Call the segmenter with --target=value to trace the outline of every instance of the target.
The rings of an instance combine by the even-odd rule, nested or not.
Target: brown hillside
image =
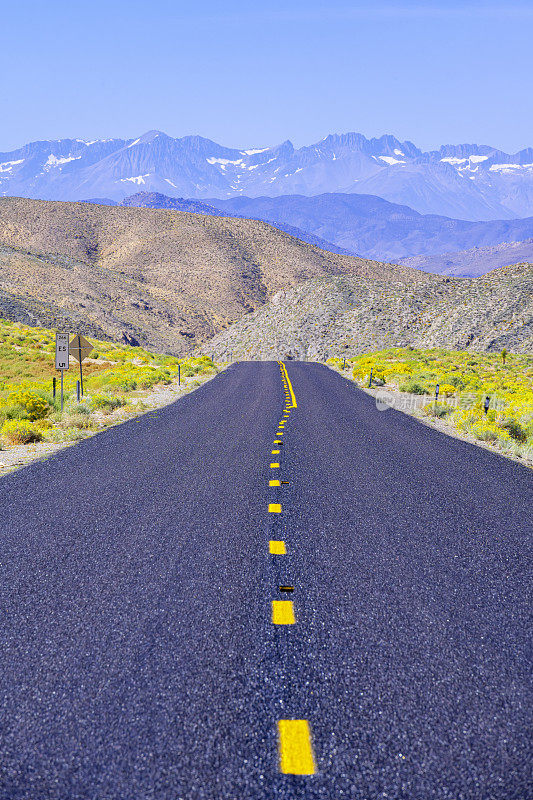
[[[102,206],[82,203],[47,202],[21,198],[0,198],[0,315],[44,324],[73,326],[84,332],[118,338],[125,331],[147,346],[181,354],[265,303],[274,293],[292,288],[306,280],[331,275],[343,275],[383,281],[394,280],[411,284],[430,281],[434,278],[411,268],[324,252],[260,221],[214,217],[182,212]]]

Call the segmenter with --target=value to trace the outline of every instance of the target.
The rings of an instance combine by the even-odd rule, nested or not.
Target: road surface
[[[323,365],[265,363],[239,363],[175,404],[107,431],[0,480],[0,654],[0,797],[10,800],[314,800],[426,800],[524,800],[531,796],[529,757],[528,567],[533,483],[530,470],[467,443],[446,436],[396,411],[378,412],[372,399]]]

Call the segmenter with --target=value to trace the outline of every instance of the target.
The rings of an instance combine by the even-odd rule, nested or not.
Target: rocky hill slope
[[[52,327],[66,327],[102,337],[121,338],[124,333],[146,346],[180,355],[263,304],[277,291],[286,290],[310,278],[336,274],[358,276],[370,280],[402,280],[413,284],[433,278],[410,268],[324,252],[260,221],[138,208],[125,208],[76,203],[49,202],[15,198],[0,198],[0,316]]]
[[[435,347],[481,351],[509,350],[533,354],[533,264],[523,264],[496,270],[476,279],[444,278],[414,284],[393,280],[370,281],[364,277],[330,276],[310,280],[288,291],[280,291],[263,307],[216,336],[206,345],[205,351],[219,359],[263,359],[290,358],[323,360],[331,356],[349,356],[396,346]]]

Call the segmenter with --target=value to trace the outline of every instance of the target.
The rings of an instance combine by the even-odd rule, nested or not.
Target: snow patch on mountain
[[[0,163],[0,172],[8,172],[12,171],[13,167],[15,165],[23,163],[25,159],[18,159],[20,160],[16,160]]]
[[[77,160],[81,159],[81,156],[57,157],[51,153],[44,165],[44,170],[59,167],[61,168],[64,164]]]
[[[390,165],[399,164],[406,164],[405,160],[399,160],[389,156],[380,155],[378,158]]]
[[[134,176],[120,179],[120,182],[130,182],[134,183],[138,185],[145,184],[145,178],[150,177],[151,172],[146,174],[137,176]]]

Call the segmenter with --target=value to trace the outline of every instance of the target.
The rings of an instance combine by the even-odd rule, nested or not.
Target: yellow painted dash
[[[295,624],[295,619],[293,607],[293,602],[285,600],[281,601],[276,601],[272,601],[272,623],[276,625],[290,625]]]
[[[273,479],[275,480],[269,480],[269,486],[273,487],[276,486],[281,486],[280,480]]]
[[[279,468],[280,466],[280,464],[276,462],[274,462],[270,464],[270,468]]]
[[[281,555],[286,555],[286,549],[285,542],[283,541],[269,540],[269,550],[270,554]]]
[[[274,450],[273,451],[272,449],[271,454],[280,454],[281,451],[278,449]]]
[[[282,508],[281,504],[274,503],[270,503],[268,507],[268,511],[271,513],[281,513],[282,509]]]
[[[279,720],[278,725],[280,764],[280,771],[285,774],[304,775],[313,775],[316,771],[312,746],[310,727],[307,720]]]

